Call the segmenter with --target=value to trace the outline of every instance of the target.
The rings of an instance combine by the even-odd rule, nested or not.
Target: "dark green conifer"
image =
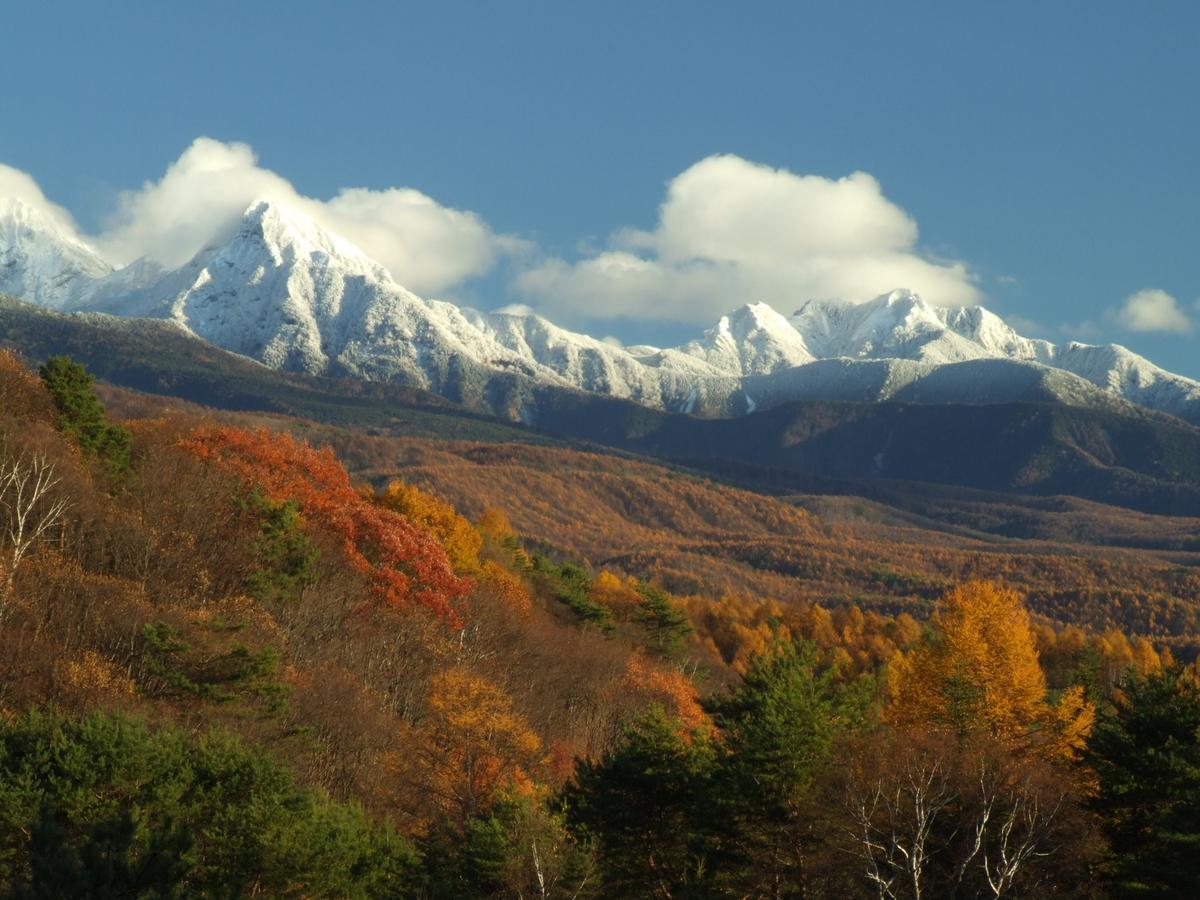
[[[66,356],[53,356],[38,369],[43,381],[49,390],[59,411],[59,427],[73,438],[84,452],[99,458],[115,476],[128,469],[131,438],[127,430],[108,421],[104,408],[92,390],[93,376],[79,363]]]
[[[1200,897],[1200,686],[1178,668],[1141,676],[1130,674],[1110,712],[1100,718],[1088,744],[1088,757],[1098,776],[1099,790],[1093,804],[1102,817],[1110,846],[1106,872],[1114,895],[1122,897]]]

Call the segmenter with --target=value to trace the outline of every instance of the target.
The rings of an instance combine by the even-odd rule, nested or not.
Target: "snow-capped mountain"
[[[90,249],[20,203],[0,204],[0,290],[57,309],[167,319],[200,338],[273,368],[410,384],[471,406],[534,421],[540,389],[576,390],[631,400],[653,408],[709,415],[735,415],[797,399],[977,403],[1035,400],[1106,407],[1131,402],[1200,422],[1200,384],[1164,371],[1124,348],[1026,339],[983,307],[937,308],[908,291],[895,291],[858,306],[826,301],[806,302],[789,320],[764,303],[740,306],[697,339],[676,348],[624,348],[558,327],[540,316],[479,312],[413,295],[355,246],[278,204],[262,201],[250,205],[228,239],[205,249],[180,268],[168,272],[146,259],[116,271]]]
[[[1044,369],[1071,374],[1115,398],[1200,421],[1200,383],[1168,372],[1119,345],[1091,345],[1075,342],[1057,345],[1047,341],[1022,337],[999,317],[982,307],[935,308],[910,291],[897,290],[868,302],[851,306],[830,302],[809,301],[790,320],[818,358],[914,361],[932,367],[929,371],[910,369],[893,373],[890,389],[880,399],[908,399],[914,395],[927,396],[932,369],[977,360],[997,360],[1022,364],[1027,372],[1043,373],[1043,385],[1051,395],[1072,402],[1084,402],[1083,396],[1072,396],[1072,382],[1047,374]],[[987,371],[991,374],[979,388],[1017,387],[1010,379],[1022,380],[1018,368],[954,366],[950,371],[957,373]],[[945,384],[948,373],[942,371],[936,381]],[[909,389],[916,382],[923,382],[925,390]],[[1012,371],[1014,376],[1000,376],[1001,371]]]
[[[683,354],[703,360],[718,370],[734,376],[766,375],[778,370],[806,364],[818,358],[810,349],[805,335],[766,303],[745,305],[721,318],[715,327],[706,331],[701,339],[690,342],[679,349]]]
[[[421,299],[394,282],[386,270],[350,243],[278,205],[262,202],[251,204],[228,243],[203,250],[187,264],[121,299],[120,313],[166,318],[206,341],[255,359],[271,368],[407,383],[476,405],[490,405],[483,395],[496,388],[493,382],[515,377],[567,387],[568,383],[474,326],[456,305]],[[116,300],[91,301],[90,310],[112,309]]]
[[[1020,337],[998,317],[981,307],[940,308],[931,306],[911,291],[897,290],[868,302],[855,305],[817,301],[806,302],[792,317],[791,322],[818,358],[883,359],[906,359],[935,364],[998,357],[1044,361],[1053,347],[1049,343]]]
[[[47,217],[20,200],[0,198],[0,291],[55,309],[73,306],[80,290],[95,281],[110,275],[114,269],[99,254],[60,228]]]

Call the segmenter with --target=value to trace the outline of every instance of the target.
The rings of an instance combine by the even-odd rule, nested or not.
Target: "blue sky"
[[[901,267],[878,271],[882,293],[894,271],[929,274],[1052,339],[1116,340],[1179,372],[1200,378],[1200,172],[1200,69],[1195,54],[1200,5],[1192,3],[643,3],[230,4],[17,4],[4,12],[0,161],[29,175],[91,235],[111,228],[121,193],[158,180],[200,136],[252,146],[258,169],[279,173],[301,196],[328,200],[347,187],[412,187],[444,207],[467,212],[495,241],[459,273],[414,275],[429,291],[486,307],[525,301],[569,325],[658,340],[695,332],[712,310],[765,296],[783,310],[804,291],[858,290],[882,253]],[[827,182],[848,197],[830,199],[832,214],[884,218],[876,242],[835,251],[854,272],[829,279],[801,259],[819,234],[788,242],[749,265],[763,221],[765,243],[805,210]],[[727,222],[734,248],[694,223],[720,217],[729,190],[746,191]],[[695,168],[715,153],[735,156],[742,164]],[[792,197],[790,209],[755,212],[779,193]],[[671,184],[675,224],[659,214]],[[876,184],[840,181],[867,172]]]

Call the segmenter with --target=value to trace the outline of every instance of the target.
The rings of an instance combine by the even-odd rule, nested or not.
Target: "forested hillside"
[[[853,497],[757,493],[737,489],[693,472],[667,468],[641,460],[555,447],[388,438],[328,428],[306,431],[331,444],[350,468],[380,484],[397,471],[475,516],[487,506],[503,509],[526,538],[597,564],[611,565],[660,581],[679,594],[731,594],[793,602],[849,603],[891,614],[905,611],[924,618],[932,601],[954,584],[974,578],[1000,579],[1024,590],[1033,609],[1049,621],[1152,636],[1191,655],[1200,629],[1199,519],[1150,516],[1065,498],[1010,500],[992,495],[939,494],[928,486],[921,493],[923,515]]]
[[[402,436],[617,449],[702,469],[725,481],[737,481],[758,489],[837,494],[906,493],[906,503],[919,503],[931,484],[958,491],[999,492],[1014,499],[1065,495],[1154,515],[1200,517],[1200,429],[1175,417],[1120,402],[1098,408],[1072,406],[1039,396],[1021,402],[949,403],[798,401],[735,418],[705,418],[650,409],[633,402],[544,384],[534,391],[536,415],[513,400],[509,421],[479,414],[418,387],[276,371],[207,343],[166,322],[88,314],[67,316],[0,295],[0,330],[4,344],[38,361],[56,353],[71,353],[110,383],[226,409],[287,414],[344,427],[378,430]]]
[[[123,398],[121,417],[103,409],[83,368],[57,357],[35,372],[7,353],[0,367],[0,883],[11,896],[645,897],[1186,896],[1195,879],[1188,860],[1200,835],[1200,688],[1187,650],[1196,639],[1194,574],[1164,556],[1130,549],[1090,554],[1050,543],[1017,548],[983,531],[936,552],[915,523],[833,523],[790,502],[644,462],[554,448],[375,437],[283,418],[202,415],[191,407]]]

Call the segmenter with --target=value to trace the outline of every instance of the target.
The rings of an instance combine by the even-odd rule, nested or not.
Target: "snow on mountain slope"
[[[1072,342],[1053,348],[1048,364],[1082,378],[1111,394],[1137,404],[1172,414],[1193,422],[1200,422],[1200,383],[1166,371],[1119,345],[1093,345]]]
[[[1022,337],[998,316],[980,306],[968,307],[934,307],[934,312],[950,331],[978,345],[991,356],[1045,362],[1051,358],[1054,346],[1047,341]]]
[[[736,376],[764,375],[782,369],[810,363],[817,358],[809,349],[805,337],[782,316],[765,303],[745,305],[722,317],[715,327],[706,331],[701,339],[690,342],[679,349],[681,353],[703,360],[719,371]]]
[[[793,315],[791,322],[818,358],[903,359],[941,363],[996,357],[1003,357],[1041,361],[1051,345],[1022,338],[996,316],[980,307],[944,308],[931,306],[909,290],[896,290],[867,302],[855,305],[825,301],[809,301]]]
[[[34,208],[18,200],[0,198],[0,291],[55,309],[71,305],[78,292],[93,281],[110,274],[114,269],[92,249],[65,232]]]
[[[742,381],[746,393],[759,407],[766,408],[793,400],[827,400],[857,402],[898,402],[928,404],[967,404],[1029,402],[1059,402],[1072,405],[1114,409],[1129,408],[1127,403],[1072,373],[1029,362],[1002,358],[981,358],[942,363],[895,358],[875,359],[836,358],[823,360]]]
[[[1090,345],[1073,342],[1063,345],[1022,337],[997,316],[982,307],[934,308],[909,291],[895,291],[854,307],[827,301],[809,301],[796,312],[790,321],[820,358],[900,359],[939,364],[981,360],[1007,360],[1070,373],[1114,397],[1200,422],[1200,383],[1168,372],[1118,345]],[[1004,379],[1025,377],[1010,367],[991,367],[995,380],[979,385],[988,397],[1011,393],[1016,386]],[[1066,400],[1096,397],[1061,378],[1043,382]],[[965,369],[952,369],[938,377],[941,384],[948,375],[961,376]],[[919,391],[909,391],[909,396],[921,395]]]
[[[179,268],[168,272],[147,259],[115,271],[90,249],[22,204],[0,201],[0,290],[55,308],[167,319],[210,342],[275,368],[412,384],[473,406],[531,421],[536,417],[536,392],[543,386],[628,399],[654,408],[708,415],[737,415],[796,399],[976,403],[1042,400],[1101,406],[1128,401],[1200,422],[1200,383],[1169,373],[1120,346],[1061,345],[1023,337],[983,307],[934,308],[909,291],[895,291],[859,305],[810,300],[788,320],[765,304],[749,304],[732,311],[699,338],[677,348],[621,347],[558,327],[540,316],[479,312],[414,296],[355,246],[285,208],[262,200],[250,206],[229,237],[207,248]]]
[[[252,204],[228,245],[206,250],[152,289],[161,307],[145,311],[172,319],[204,339],[256,359],[274,368],[297,369],[315,374],[326,371],[334,354],[347,342],[349,329],[363,321],[380,287],[391,285],[387,272],[350,245],[269,203]]]
[[[574,387],[585,391],[626,399],[656,408],[681,409],[689,403],[722,404],[737,387],[736,372],[732,377],[701,360],[679,351],[637,348],[633,351],[559,328],[540,316],[491,313],[463,310],[463,314],[472,325],[510,350],[559,376]]]
[[[558,328],[540,317],[477,313],[445,302],[423,300],[394,282],[387,271],[352,245],[287,209],[264,201],[251,205],[228,244],[203,251],[180,269],[122,299],[90,304],[88,308],[171,319],[207,341],[253,358],[273,368],[348,375],[369,380],[399,380],[458,399],[483,396],[495,375],[624,398],[666,410],[724,403],[737,384],[702,361],[673,351],[662,351],[651,358],[637,358],[625,350]]]
[[[173,320],[205,340],[253,358],[273,368],[348,375],[371,380],[399,380],[447,395],[482,390],[492,374],[515,374],[562,385],[558,377],[504,347],[472,325],[455,305],[423,300],[395,283],[386,270],[351,244],[275,204],[260,201],[249,208],[228,244],[204,250],[185,266],[140,293],[157,305],[143,304],[142,313]]]

